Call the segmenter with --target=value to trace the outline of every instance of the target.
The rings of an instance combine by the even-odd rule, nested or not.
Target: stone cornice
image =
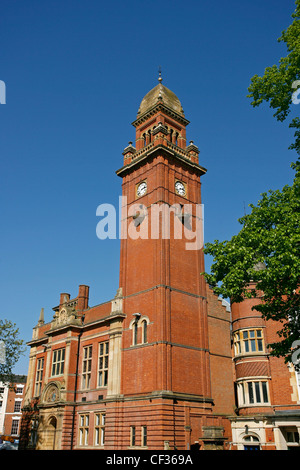
[[[191,161],[189,158],[182,155],[182,150],[180,153],[174,148],[171,149],[163,145],[159,145],[155,146],[152,146],[148,151],[144,153],[140,156],[135,157],[133,161],[116,171],[116,174],[121,177],[129,171],[130,171],[136,166],[142,163],[150,157],[153,157],[158,151],[162,151],[171,158],[171,157],[176,159],[185,164],[194,170],[202,175],[204,175],[207,171],[205,168],[196,163]]]
[[[44,332],[45,336],[38,338],[32,340],[26,343],[29,346],[33,346],[42,343],[48,342],[48,337],[54,335],[63,331],[67,329],[70,329],[79,331],[83,331],[88,328],[95,325],[99,325],[104,323],[108,323],[115,320],[121,320],[125,318],[126,314],[122,312],[116,312],[90,322],[85,323],[81,325],[75,324],[70,323],[58,326],[57,328],[48,328],[50,329]]]
[[[139,116],[138,116],[136,120],[131,123],[135,127],[139,126],[139,125],[148,120],[148,119],[159,111],[162,111],[167,115],[171,117],[185,126],[186,126],[191,122],[187,120],[187,119],[170,108],[163,103],[159,102],[156,104],[145,113]]]

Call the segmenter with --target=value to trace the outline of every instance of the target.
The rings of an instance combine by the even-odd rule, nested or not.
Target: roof
[[[142,100],[137,114],[137,118],[144,114],[152,108],[158,103],[162,103],[173,111],[180,115],[184,117],[184,112],[181,105],[180,101],[176,95],[170,90],[166,87],[161,82],[147,93]]]

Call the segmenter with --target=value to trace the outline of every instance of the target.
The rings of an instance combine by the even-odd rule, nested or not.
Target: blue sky
[[[187,138],[194,141],[200,150],[200,164],[209,170],[202,180],[203,202],[205,206],[205,241],[229,239],[239,231],[238,219],[250,203],[256,204],[262,192],[272,189],[279,189],[292,182],[293,174],[289,164],[297,157],[287,148],[294,136],[287,123],[277,123],[267,105],[253,109],[246,95],[253,74],[263,75],[265,67],[278,63],[280,57],[286,55],[285,45],[276,42],[282,31],[290,24],[295,5],[293,0],[224,0],[144,1],[54,0],[50,1],[28,0],[1,0],[0,41],[1,46],[0,77],[6,84],[6,105],[0,105],[1,207],[1,236],[0,269],[1,303],[0,316],[16,323],[24,340],[29,341],[41,308],[45,308],[45,321],[52,320],[52,308],[58,304],[60,292],[68,292],[75,298],[80,283],[90,285],[90,306],[112,299],[118,287],[119,263],[119,240],[99,240],[96,236],[96,210],[99,204],[106,203],[117,205],[121,190],[121,180],[114,172],[122,166],[122,151],[135,136],[133,122],[143,96],[157,84],[158,66],[162,67],[163,83],[178,96],[188,119]],[[28,352],[15,367],[14,372],[28,374]],[[295,105],[291,116],[299,112]]]

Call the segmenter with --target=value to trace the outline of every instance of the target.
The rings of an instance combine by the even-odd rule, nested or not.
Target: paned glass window
[[[108,382],[108,371],[109,349],[109,342],[103,342],[99,344],[99,349],[98,370],[98,386],[101,387],[106,387]]]
[[[55,376],[62,375],[64,371],[65,352],[65,348],[61,348],[63,349],[54,350],[53,352],[52,371],[52,376]]]
[[[234,352],[235,356],[242,354],[248,354],[260,352],[264,352],[263,338],[262,329],[253,328],[255,329],[240,330],[234,333],[233,338]]]
[[[97,413],[95,416],[95,445],[98,446],[104,446],[105,440],[105,413]]]
[[[83,348],[83,354],[82,375],[82,389],[86,389],[90,388],[91,372],[92,368],[92,346],[88,346]]]

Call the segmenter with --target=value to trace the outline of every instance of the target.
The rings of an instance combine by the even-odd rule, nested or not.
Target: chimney
[[[59,307],[61,308],[63,304],[64,304],[70,300],[70,294],[66,293],[61,293],[60,296],[60,303]]]
[[[80,285],[79,288],[78,299],[77,310],[80,311],[84,310],[88,308],[89,292],[89,286],[84,285]]]

